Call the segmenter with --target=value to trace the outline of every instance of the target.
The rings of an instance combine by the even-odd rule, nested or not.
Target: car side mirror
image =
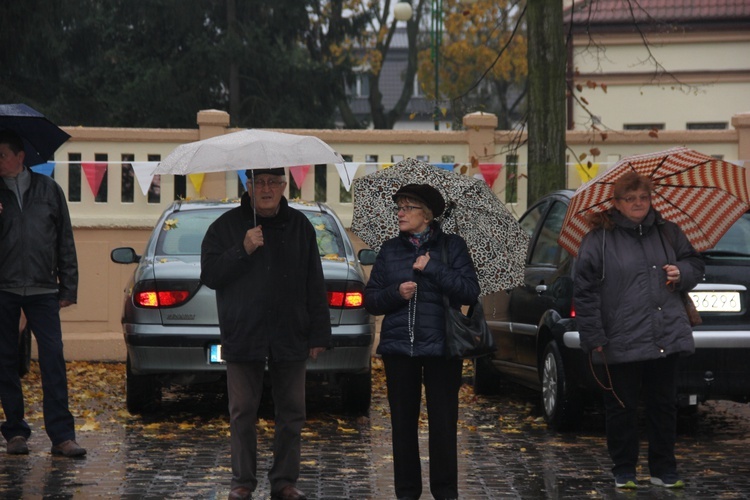
[[[112,261],[116,263],[123,264],[139,263],[141,256],[138,255],[133,248],[127,247],[121,247],[112,250],[110,256]]]
[[[358,252],[358,257],[360,264],[365,265],[373,265],[375,262],[377,254],[374,250],[370,249],[363,249]]]

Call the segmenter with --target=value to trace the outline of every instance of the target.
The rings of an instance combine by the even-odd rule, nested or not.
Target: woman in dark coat
[[[446,204],[437,190],[427,185],[410,184],[402,187],[393,197],[400,230],[399,236],[383,243],[365,290],[365,307],[371,314],[384,315],[377,352],[381,355],[384,363],[391,416],[396,497],[400,499],[418,499],[422,492],[421,467],[418,442],[418,429],[422,384],[425,388],[429,428],[430,490],[435,499],[458,498],[457,447],[458,394],[462,377],[462,359],[446,357],[444,353],[445,319],[443,295],[448,296],[452,308],[476,302],[480,290],[475,270],[465,242],[460,236],[444,234],[434,219],[442,214]],[[447,251],[447,264],[443,262],[442,254]]]
[[[692,330],[679,292],[692,289],[704,274],[704,263],[678,226],[665,220],[651,206],[650,198],[652,189],[650,178],[631,172],[623,176],[614,183],[614,209],[592,220],[593,229],[584,238],[576,261],[574,301],[582,348],[591,356],[594,363],[606,364],[607,370],[597,369],[598,375],[609,373],[612,390],[605,392],[607,446],[614,464],[612,469],[617,488],[637,488],[636,469],[639,450],[637,420],[638,395],[644,390],[648,441],[648,463],[652,484],[673,488],[685,486],[678,475],[674,450],[676,435],[676,389],[677,357],[695,352]]]

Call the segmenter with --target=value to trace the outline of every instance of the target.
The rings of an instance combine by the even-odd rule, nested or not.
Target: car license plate
[[[695,303],[696,307],[699,312],[741,312],[741,302],[740,293],[736,291],[690,291],[689,295]]]
[[[221,345],[213,344],[215,345],[210,345],[209,358],[209,362],[212,364],[224,364],[225,362],[221,355]]]

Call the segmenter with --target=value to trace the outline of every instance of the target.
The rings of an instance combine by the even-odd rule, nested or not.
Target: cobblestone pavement
[[[158,499],[226,498],[229,490],[230,466],[226,396],[219,391],[173,391],[166,394],[160,411],[147,417],[130,416],[124,410],[124,368],[121,364],[70,363],[71,408],[77,416],[78,441],[90,451],[82,460],[50,456],[50,444],[42,428],[40,403],[30,395],[40,391],[33,372],[24,382],[30,401],[26,410],[34,432],[29,442],[30,456],[0,456],[0,499],[86,499],[91,498]],[[459,440],[460,496],[465,499],[704,498],[738,499],[750,496],[750,414],[747,405],[723,402],[706,405],[694,417],[680,419],[677,458],[688,487],[674,492],[648,485],[647,469],[639,472],[640,489],[632,492],[616,492],[610,475],[601,415],[594,411],[587,416],[579,433],[559,434],[547,430],[540,417],[537,394],[508,384],[499,396],[475,398],[468,384],[462,389]],[[381,371],[376,362],[373,404],[370,418],[343,415],[333,391],[317,384],[309,389],[308,422],[304,431],[302,474],[298,486],[313,499],[393,499],[390,429]],[[269,499],[268,472],[273,427],[271,406],[264,406],[260,426],[259,486],[254,498]],[[426,426],[422,427],[421,440],[426,458]],[[423,498],[430,498],[426,479]],[[423,476],[428,477],[426,459]]]

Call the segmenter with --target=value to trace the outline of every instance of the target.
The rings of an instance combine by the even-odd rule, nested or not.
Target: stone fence
[[[151,229],[164,208],[177,198],[235,198],[243,191],[237,172],[215,173],[190,177],[166,175],[150,178],[149,170],[178,145],[235,131],[229,128],[229,115],[223,111],[205,110],[197,113],[197,129],[146,129],[62,127],[73,137],[56,152],[54,165],[46,166],[67,194],[79,255],[80,287],[78,304],[62,311],[66,355],[70,359],[125,359],[120,324],[123,291],[133,267],[113,264],[109,258],[111,249],[120,246],[131,246],[141,253]],[[415,157],[431,163],[450,164],[467,175],[482,175],[483,168],[497,177],[492,183],[492,189],[514,214],[521,215],[527,206],[527,160],[526,135],[520,132],[495,130],[497,117],[479,113],[465,116],[463,131],[349,130],[278,130],[284,132],[317,136],[343,155],[347,161],[362,165],[353,173],[356,177],[408,157]],[[703,131],[661,131],[654,137],[647,131],[568,132],[567,141],[570,153],[566,169],[567,187],[576,188],[588,177],[625,156],[684,146],[734,162],[750,161],[750,112],[732,116],[732,129]],[[346,226],[351,222],[352,200],[334,165],[312,165],[306,175],[291,176],[287,196],[325,202],[338,213]]]

